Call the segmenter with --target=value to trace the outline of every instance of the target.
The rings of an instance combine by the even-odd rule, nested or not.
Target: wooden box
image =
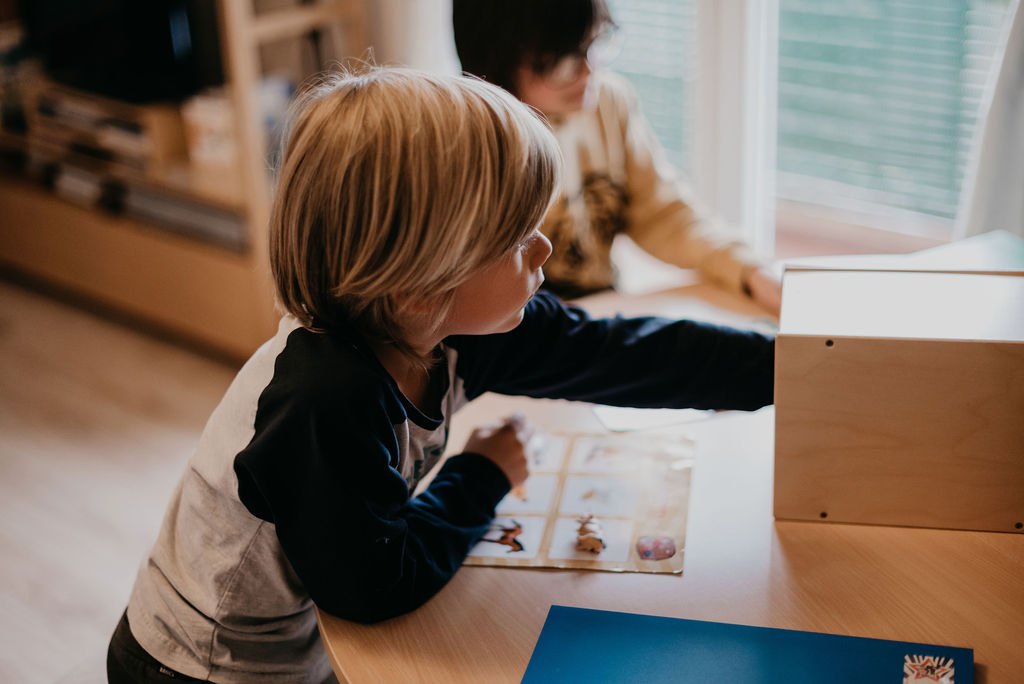
[[[776,412],[774,506],[775,518],[993,531],[1024,532],[1024,271],[994,272],[864,270],[787,268],[775,366]]]

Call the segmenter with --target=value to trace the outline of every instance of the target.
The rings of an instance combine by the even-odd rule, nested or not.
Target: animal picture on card
[[[605,547],[600,552],[600,559],[605,562],[627,562],[632,551],[632,521],[602,518],[602,539]],[[595,559],[592,552],[578,549],[577,518],[567,517],[557,519],[548,554],[550,558],[558,560],[575,560],[586,561]]]
[[[641,482],[635,480],[610,476],[594,476],[569,474],[566,478],[558,514],[570,516],[590,512],[604,519],[610,516],[623,517],[631,517],[636,513]]]
[[[489,529],[471,552],[474,556],[497,558],[513,557],[529,559],[537,557],[546,522],[544,518],[535,516],[518,516],[514,517],[500,516],[495,518]]]
[[[559,483],[557,473],[541,473],[533,472],[527,482],[523,485],[514,489],[500,503],[496,510],[498,515],[509,515],[527,513],[545,515],[550,508],[556,494]]]
[[[557,435],[544,434],[538,433],[531,439],[527,449],[530,462],[529,464],[531,472],[557,472],[561,470],[563,462],[566,456],[567,444],[565,438]]]

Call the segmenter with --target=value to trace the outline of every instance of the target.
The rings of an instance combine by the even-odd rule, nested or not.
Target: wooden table
[[[322,636],[339,679],[351,682],[518,682],[524,673],[551,604],[974,648],[978,683],[1011,684],[1024,681],[1024,535],[808,522],[776,522],[772,517],[773,408],[752,413],[724,412],[706,420],[674,428],[697,440],[683,576],[464,566],[441,592],[417,611],[376,625],[358,625],[321,613]],[[587,405],[484,395],[457,415],[449,444],[458,449],[474,425],[520,410],[542,430],[602,430],[601,424]],[[630,313],[719,314],[722,321],[762,315],[752,305],[701,285],[636,298],[606,294],[588,301],[589,310],[601,315],[620,308]]]

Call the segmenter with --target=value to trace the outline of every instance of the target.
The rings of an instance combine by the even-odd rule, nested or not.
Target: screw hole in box
[[[834,346],[834,341],[830,339],[827,339],[825,342],[825,346],[830,347]]]
[[[1015,523],[1015,527],[1016,529],[1020,529],[1024,528],[1024,523],[1020,522]]]
[[[824,511],[820,513],[820,517],[824,519],[825,518],[827,518],[827,512],[824,512]]]

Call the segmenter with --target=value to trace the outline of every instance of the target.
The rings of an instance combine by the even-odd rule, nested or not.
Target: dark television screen
[[[216,0],[21,0],[19,10],[28,50],[40,58],[47,73],[53,79],[73,87],[132,102],[179,101],[206,87],[222,84],[223,76],[217,26]]]

